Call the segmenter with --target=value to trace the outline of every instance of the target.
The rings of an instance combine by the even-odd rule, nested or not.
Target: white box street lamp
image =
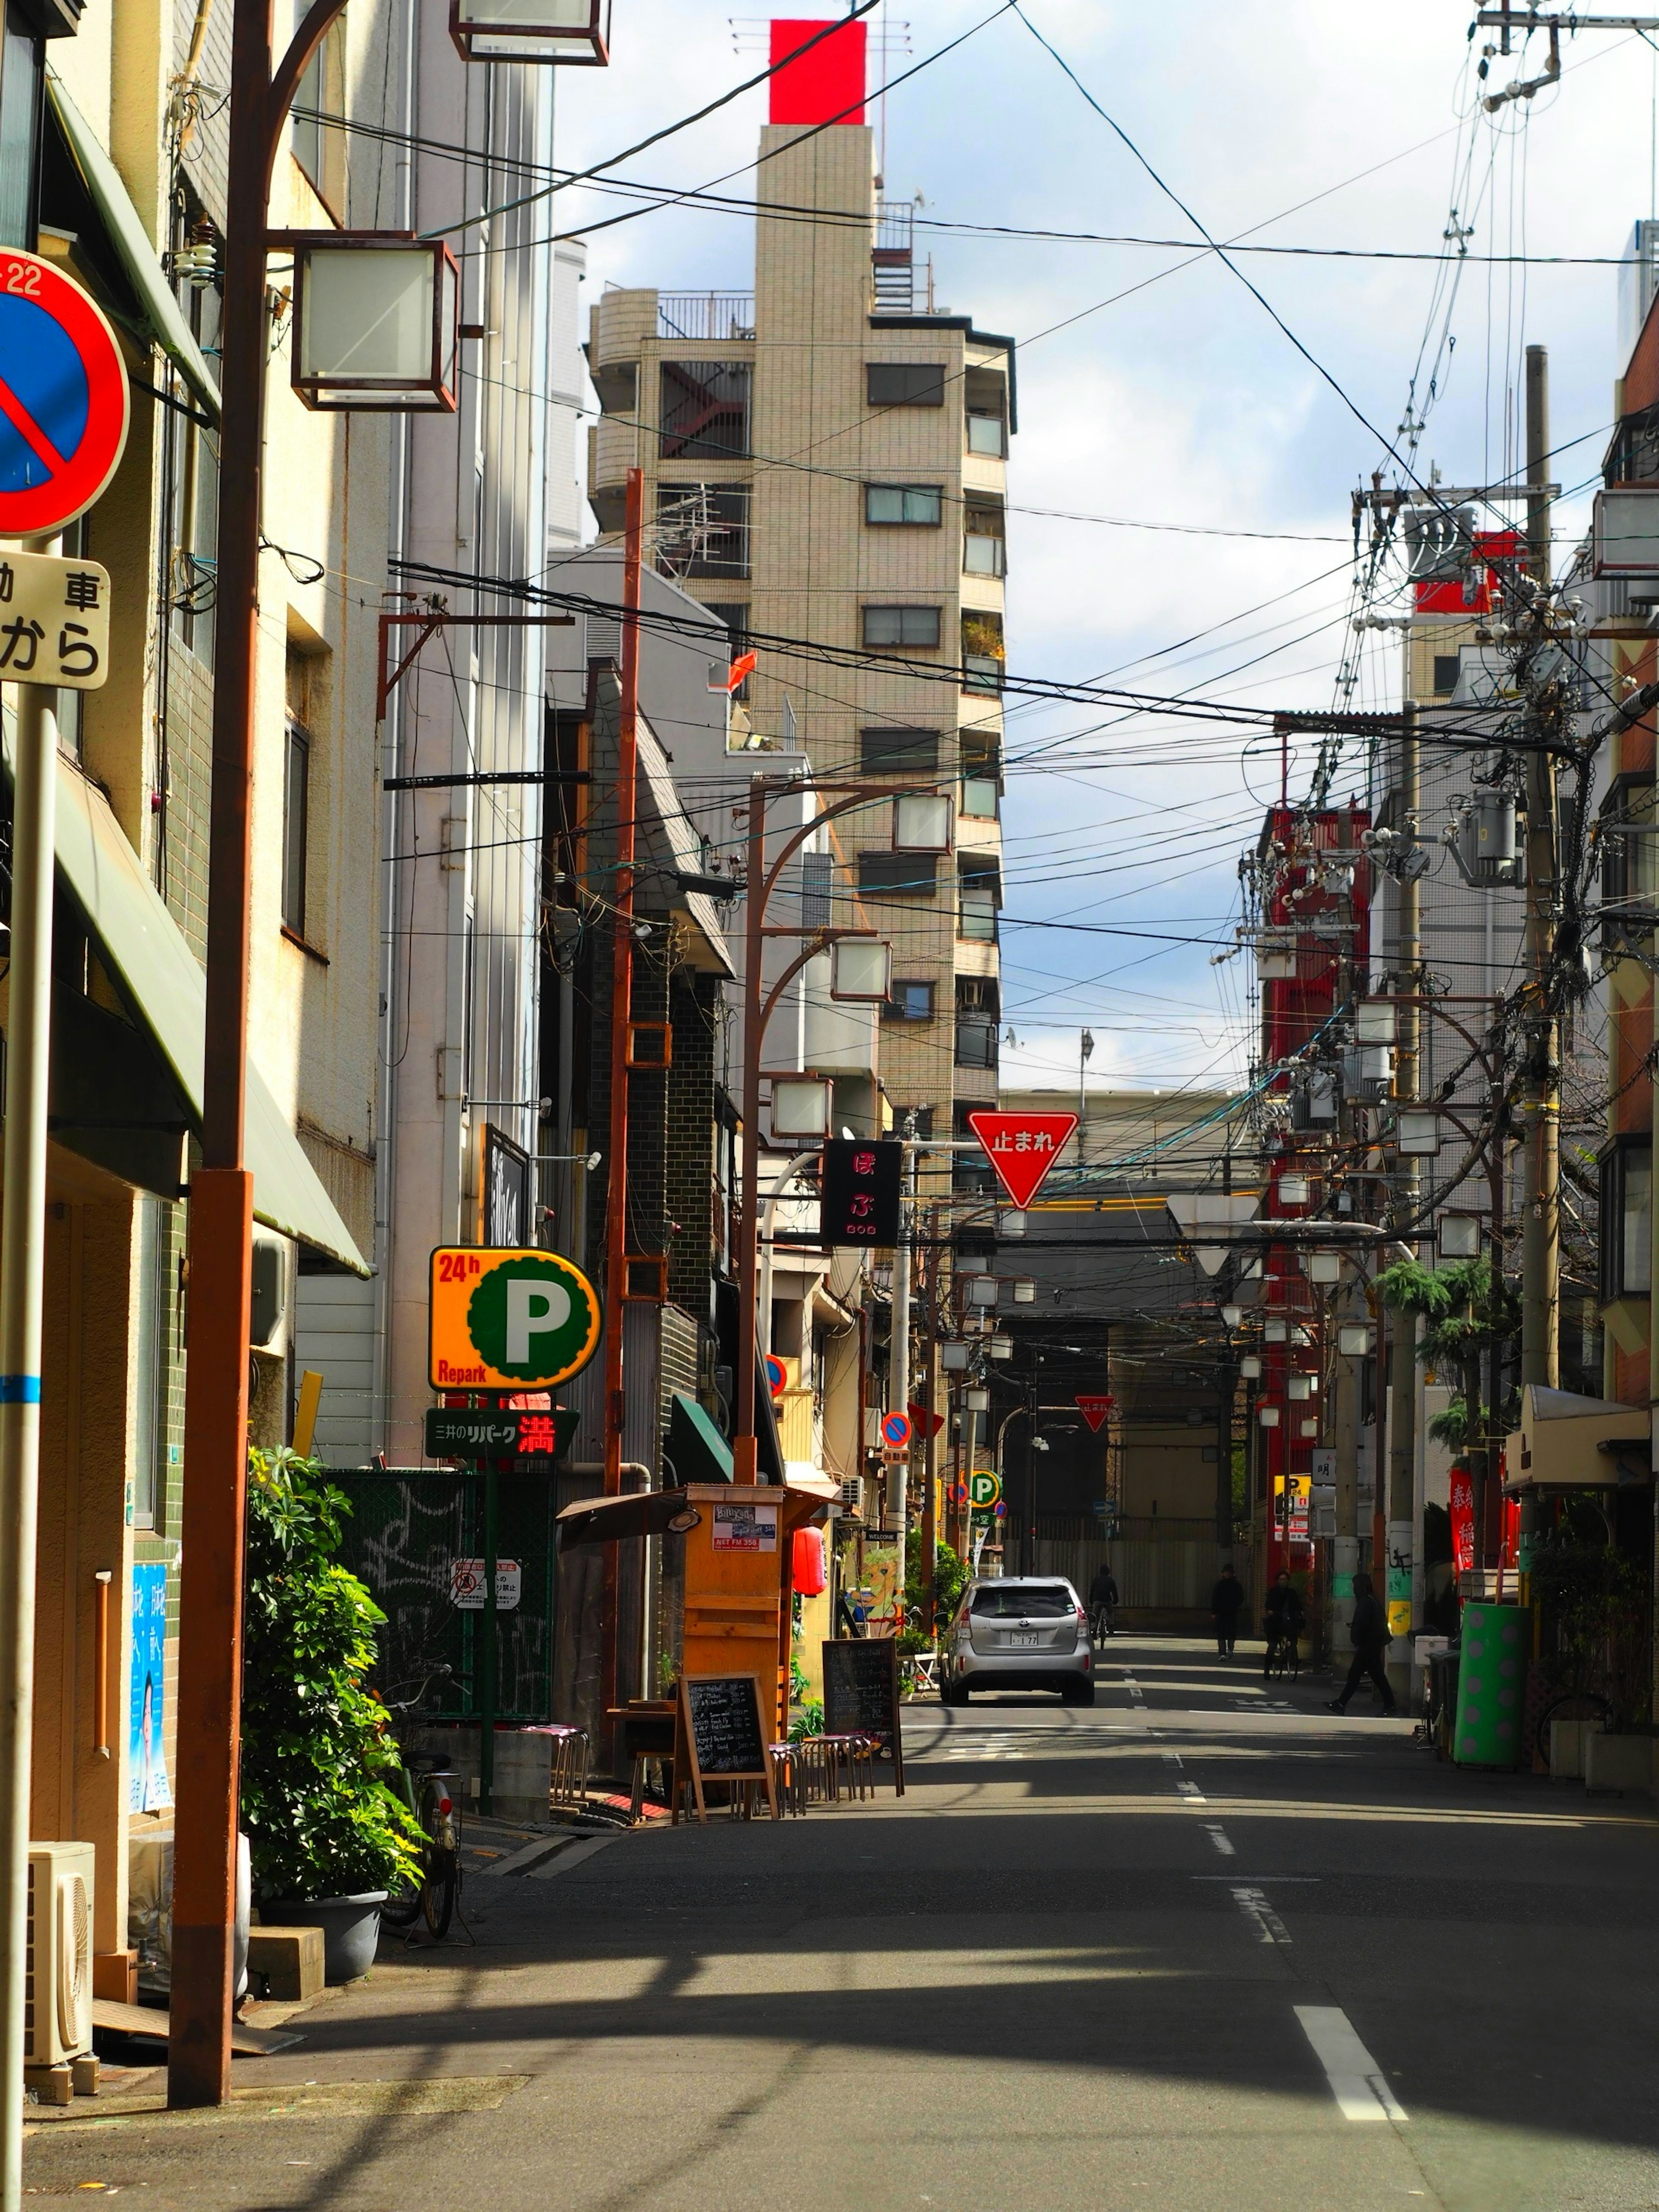
[[[452,38],[465,59],[604,66],[609,62],[611,0],[452,0],[449,21]]]
[[[832,946],[830,996],[836,1001],[848,1003],[884,1004],[891,996],[891,946],[890,942],[872,938],[850,936],[839,939]]]
[[[769,1079],[771,1085],[770,1129],[773,1138],[823,1141],[833,1127],[833,1085],[828,1079],[776,1073]]]
[[[271,242],[293,249],[295,313],[290,381],[298,398],[313,410],[455,411],[459,297],[458,266],[443,241],[422,241],[405,233],[281,233]]]

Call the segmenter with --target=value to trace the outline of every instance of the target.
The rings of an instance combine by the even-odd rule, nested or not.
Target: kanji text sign
[[[969,1127],[984,1148],[1000,1183],[1015,1206],[1023,1208],[1032,1201],[1078,1124],[1075,1114],[1017,1113],[985,1110],[969,1115]]]
[[[461,1247],[437,1249],[431,1255],[429,1317],[429,1381],[435,1389],[554,1388],[581,1370],[599,1347],[601,1306],[594,1287],[574,1264],[559,1255],[536,1249]]]
[[[429,1408],[425,1416],[426,1450],[430,1457],[466,1460],[501,1460],[524,1456],[552,1457],[563,1451],[579,1423],[577,1412],[563,1408],[529,1411],[508,1410],[496,1413],[446,1408]]]
[[[103,687],[107,676],[110,583],[107,573],[99,563],[7,550],[0,554],[0,681],[88,690]]]
[[[106,489],[121,459],[128,432],[130,398],[125,368],[111,325],[88,293],[58,266],[28,252],[0,248],[0,537],[27,537],[59,531],[93,505]]]

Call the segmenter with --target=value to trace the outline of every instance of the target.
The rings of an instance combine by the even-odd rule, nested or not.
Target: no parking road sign
[[[26,537],[58,531],[94,505],[106,488],[121,459],[128,431],[131,398],[125,365],[110,325],[86,291],[54,264],[28,252],[0,248],[0,536]]]
[[[880,1426],[883,1443],[888,1451],[902,1453],[908,1447],[912,1435],[912,1425],[908,1414],[900,1411],[890,1411],[883,1416]]]

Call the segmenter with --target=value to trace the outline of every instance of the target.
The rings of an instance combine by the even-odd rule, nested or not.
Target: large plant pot
[[[317,1926],[323,1930],[325,1980],[331,1986],[366,1976],[376,1955],[381,1911],[389,1893],[379,1891],[310,1901],[287,1899],[261,1905],[261,1923],[270,1926]]]

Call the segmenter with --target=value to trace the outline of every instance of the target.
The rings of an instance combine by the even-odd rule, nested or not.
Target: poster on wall
[[[167,1568],[163,1563],[136,1565],[132,1570],[131,1651],[129,1738],[129,1810],[149,1813],[170,1808],[173,1802],[166,1766],[163,1739]]]

